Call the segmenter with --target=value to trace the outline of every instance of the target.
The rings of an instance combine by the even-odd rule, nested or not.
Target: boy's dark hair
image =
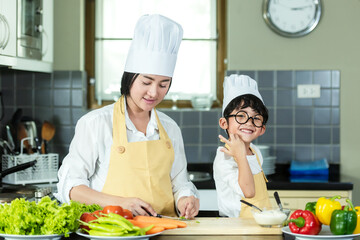
[[[223,116],[226,118],[226,116],[230,115],[233,110],[240,110],[245,108],[250,107],[257,113],[263,116],[264,122],[263,120],[263,125],[266,125],[268,118],[268,110],[261,100],[257,97],[251,94],[247,94],[236,97],[232,100],[224,110]]]
[[[129,96],[128,95],[130,94],[130,90],[132,85],[135,80],[139,75],[139,73],[125,72],[124,71],[121,82],[121,87],[120,91],[121,95]],[[170,84],[168,90],[168,92],[171,86],[172,81],[170,81]]]

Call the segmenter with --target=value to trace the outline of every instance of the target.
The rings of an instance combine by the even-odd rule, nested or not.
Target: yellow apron
[[[113,115],[113,142],[111,149],[109,168],[107,176],[102,192],[109,194],[125,197],[137,197],[150,204],[157,213],[165,215],[176,216],[174,200],[170,175],[171,170],[174,159],[174,152],[172,144],[155,111],[154,111],[156,118],[159,131],[159,140],[135,142],[128,143],[125,119],[124,95],[115,103]]]
[[[250,148],[253,153],[255,153],[258,162],[261,169],[261,172],[257,174],[253,175],[254,176],[255,188],[255,196],[252,198],[244,198],[242,199],[253,204],[261,208],[265,207],[267,208],[271,207],[271,206],[267,190],[266,182],[268,182],[268,181],[261,167],[261,164],[258,156],[256,152],[251,148]],[[241,209],[240,216],[241,217],[247,218],[252,217],[251,209],[253,209],[251,207],[242,203],[241,205]]]

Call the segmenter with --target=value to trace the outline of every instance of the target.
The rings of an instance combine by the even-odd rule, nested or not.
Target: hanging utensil
[[[17,136],[19,141],[21,142],[22,139],[27,138],[28,138],[28,136],[24,125],[20,122],[19,124],[18,122],[17,132]],[[24,144],[25,147],[28,154],[32,154],[33,152],[31,147],[28,141],[29,140],[25,140],[23,144]],[[21,148],[20,151],[22,150]]]
[[[258,210],[261,212],[263,211],[263,210],[256,206],[246,201],[241,199],[240,202],[244,203],[245,204]]]
[[[275,199],[279,207],[280,211],[283,211],[283,207],[281,202],[280,199],[279,195],[277,191],[275,191],[274,194]]]
[[[12,151],[15,149],[15,145],[12,135],[11,130],[9,125],[6,125],[6,130],[7,138],[9,145],[9,146]]]
[[[51,140],[54,137],[55,133],[55,126],[49,122],[45,121],[44,122],[42,126],[41,133],[42,140],[41,149],[41,153],[43,154],[48,153],[47,146],[47,142]]]

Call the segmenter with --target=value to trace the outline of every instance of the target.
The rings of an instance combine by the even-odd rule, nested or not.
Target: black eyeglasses
[[[248,117],[250,116],[244,111],[240,110],[240,111],[233,115],[229,115],[224,118],[235,117],[236,122],[240,124],[244,124],[248,122],[250,118],[252,121],[255,126],[259,128],[263,126],[263,122],[264,120],[262,115],[258,114],[252,117]]]

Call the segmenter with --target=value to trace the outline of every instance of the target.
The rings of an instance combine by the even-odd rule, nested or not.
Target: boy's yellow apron
[[[256,152],[251,148],[252,152],[255,153],[258,163],[261,169],[261,172],[257,174],[253,175],[254,176],[255,188],[255,196],[252,198],[243,198],[243,201],[244,200],[251,203],[256,206],[262,208],[266,207],[267,208],[271,207],[271,206],[266,185],[267,180],[265,175],[261,167],[261,164],[258,156]],[[251,211],[252,207],[242,203],[241,208],[240,217],[248,218],[248,217],[252,218],[252,214]]]
[[[160,139],[158,140],[135,142],[128,142],[126,129],[125,116],[124,95],[115,103],[113,115],[113,144],[111,148],[110,160],[108,174],[102,192],[109,194],[125,197],[137,197],[150,204],[157,213],[165,215],[176,216],[174,200],[170,175],[171,170],[174,159],[174,153],[172,144],[165,130],[161,124],[157,115],[156,111],[154,111],[157,121]]]

